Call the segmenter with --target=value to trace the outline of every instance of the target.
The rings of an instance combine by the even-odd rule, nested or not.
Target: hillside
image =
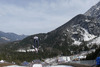
[[[17,50],[18,49],[30,49],[33,44],[33,38],[34,36],[38,36],[39,38],[40,44],[42,49],[47,50],[53,52],[55,52],[53,51],[54,49],[56,53],[57,52],[59,52],[59,54],[68,55],[79,53],[79,52],[88,50],[93,48],[94,46],[89,47],[87,46],[87,42],[88,42],[97,37],[100,35],[99,32],[98,30],[97,32],[97,29],[100,30],[100,25],[97,20],[96,18],[89,16],[87,16],[80,14],[78,15],[73,18],[68,22],[56,29],[50,32],[46,33],[38,34],[27,37],[21,41],[17,43],[16,44],[18,46],[15,46],[15,44],[14,43],[12,49],[16,47]]]
[[[25,35],[18,35],[14,33],[7,33],[0,31],[0,43],[10,42],[15,41],[21,40],[25,38],[27,36]]]
[[[76,16],[67,22],[63,25],[47,33],[42,33],[29,36],[20,41],[13,42],[9,43],[0,50],[4,50],[5,52],[5,54],[2,52],[4,56],[6,54],[6,50],[7,51],[9,51],[12,53],[7,53],[7,54],[11,56],[10,57],[11,59],[9,60],[16,59],[14,60],[18,59],[22,61],[26,59],[28,58],[26,57],[30,58],[27,60],[30,61],[32,57],[34,59],[40,58],[38,59],[44,59],[44,58],[56,56],[61,55],[67,55],[67,56],[69,55],[78,54],[82,51],[89,51],[91,49],[97,49],[95,48],[99,47],[100,42],[96,43],[96,41],[99,41],[100,37],[99,38],[100,34],[100,20],[99,22],[100,15],[99,17],[100,11],[93,11],[98,8],[96,7],[93,6],[93,7],[84,14],[80,14]],[[29,52],[28,54],[27,50],[30,49],[32,49],[33,41],[34,43],[33,38],[34,36],[38,36],[39,38],[39,42],[41,47],[38,54],[37,54],[34,52]],[[19,49],[27,51],[26,52],[26,53],[15,52],[18,50],[21,50]],[[96,6],[100,7],[100,1],[99,3],[95,5]],[[12,58],[15,54],[17,54],[16,57]],[[34,57],[32,56],[30,55],[34,55]],[[96,15],[96,16],[94,15],[95,13]],[[17,57],[20,56],[20,58]],[[23,57],[24,54],[24,59]]]
[[[95,48],[93,47],[96,46],[95,43],[97,41],[97,39],[100,35],[100,24],[98,18],[100,17],[95,16],[95,14],[98,15],[100,14],[99,11],[99,9],[95,11],[94,10],[100,7],[100,1],[99,3],[90,8],[85,14],[80,14],[76,16],[69,21],[67,22],[63,25],[50,32],[42,34],[36,34],[37,37],[38,36],[40,40],[40,44],[42,47],[43,48],[48,50],[55,49],[60,52],[63,53],[65,54],[63,55],[69,55],[75,53],[80,53],[78,52],[86,50],[91,49]],[[26,47],[31,47],[29,46],[33,45],[33,39],[32,39],[35,35],[31,35],[33,36],[30,36],[24,39],[20,42],[17,44],[19,45],[18,48],[19,50],[21,46],[21,49],[23,45],[24,46],[23,48],[29,49]],[[91,45],[91,44],[94,40],[95,42],[93,44],[95,45]],[[99,45],[98,43],[97,47]],[[95,40],[96,38],[96,41]],[[89,47],[90,46],[92,47]]]

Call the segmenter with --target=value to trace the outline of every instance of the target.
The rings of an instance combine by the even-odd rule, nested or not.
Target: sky
[[[51,31],[64,24],[75,16],[79,14],[83,14],[94,5],[100,1],[100,0],[0,0],[0,31],[7,32],[11,32],[21,35],[21,34],[30,35],[41,33],[46,33]]]

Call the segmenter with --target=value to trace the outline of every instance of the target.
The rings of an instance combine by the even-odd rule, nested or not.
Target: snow
[[[34,52],[36,50],[34,49],[27,49],[27,52]],[[16,51],[20,52],[26,52],[26,50],[24,49],[20,49]]]
[[[84,21],[88,22],[92,21],[87,19]]]
[[[55,66],[49,66],[52,67],[71,67],[73,66],[62,65],[59,65]]]
[[[5,61],[4,60],[0,60],[0,63],[4,63]]]
[[[28,49],[27,52],[34,52],[36,50],[34,49]]]
[[[80,33],[84,36],[84,41],[88,41],[94,39],[96,36],[93,35],[88,33],[88,31],[86,29],[82,28],[84,31],[84,33]]]
[[[35,64],[31,67],[42,67],[42,64]]]
[[[67,29],[67,33],[68,32],[71,30]]]
[[[79,56],[80,59],[82,59],[86,58],[86,56]]]
[[[90,49],[92,50],[88,51],[89,54],[95,52],[97,50],[95,49]]]
[[[76,45],[80,45],[82,43],[80,41],[76,41],[73,37],[72,40],[74,40],[74,43],[72,44]]]
[[[87,30],[83,28],[81,28],[84,32],[81,31],[81,35],[83,36],[83,40],[86,41],[88,41],[93,39],[97,36],[90,34],[89,34]],[[74,43],[72,44],[79,45],[82,43],[80,41],[73,38],[72,38],[74,41]],[[73,32],[73,34],[76,34],[78,32]],[[97,44],[99,42],[100,44],[100,42],[96,40]],[[87,21],[87,20],[86,19],[86,21]],[[89,21],[89,20],[88,19],[88,21]],[[80,30],[79,29],[79,31],[80,31]],[[100,41],[100,38],[99,39]]]
[[[20,49],[16,51],[20,52],[26,52],[26,50]]]
[[[15,65],[11,65],[9,66],[3,66],[6,67],[26,67],[28,66],[23,66]],[[31,67],[42,67],[42,64],[35,64]]]
[[[56,61],[56,58],[49,58],[44,61],[47,63],[52,63]]]
[[[66,61],[69,61],[67,62],[71,61],[71,58],[70,57],[67,57]]]
[[[9,41],[11,40],[5,37],[0,37],[5,40]]]
[[[58,57],[58,62],[66,62],[67,57],[61,56],[63,57]]]
[[[89,34],[87,30],[83,28],[80,28],[84,31],[80,31],[80,30],[81,29],[77,30],[81,32],[81,36],[83,36],[83,39],[81,40],[88,41],[89,41],[95,38],[96,38],[96,36],[91,34]],[[80,41],[73,38],[71,39],[74,40],[73,44],[78,45],[82,44],[81,43]],[[79,32],[73,32],[73,34],[77,34]],[[85,20],[88,21],[90,20]],[[99,40],[100,40],[100,39],[99,38]],[[100,42],[99,41],[99,43],[100,43]]]
[[[74,41],[74,43],[72,44],[79,45],[82,43],[80,41]]]
[[[63,62],[67,62],[71,61],[70,57],[68,56],[60,56],[62,57],[58,57],[58,61],[59,63],[61,62],[65,63]]]
[[[27,67],[25,66],[21,66],[15,65],[11,65],[9,66],[2,66],[5,67]]]
[[[100,37],[98,37],[91,42],[88,44],[100,44]]]
[[[99,10],[100,8],[99,7],[95,9]]]
[[[73,66],[61,65],[58,65],[54,66],[45,66],[48,67],[71,67]],[[11,65],[9,66],[3,66],[6,67],[28,67],[26,66],[21,66],[15,65]],[[35,64],[31,67],[42,67],[42,64]]]
[[[60,56],[62,57],[58,57],[58,62],[67,62],[71,61],[70,57],[68,56]]]
[[[71,32],[74,34],[78,34],[78,32]]]

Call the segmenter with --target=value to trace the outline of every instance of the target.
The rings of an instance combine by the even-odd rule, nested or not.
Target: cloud
[[[43,33],[48,32],[60,26],[65,23],[72,18],[78,14],[83,13],[85,13],[88,9],[99,1],[100,0],[76,0],[78,1],[74,0],[8,0],[10,1],[4,0],[0,0],[0,29],[1,31],[10,32],[14,32],[20,34],[32,34],[41,33],[41,32]]]

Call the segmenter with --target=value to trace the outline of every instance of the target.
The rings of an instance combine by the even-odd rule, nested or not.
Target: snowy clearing
[[[35,64],[31,67],[42,67],[42,64]]]
[[[48,67],[73,67],[73,66],[61,65],[58,65],[54,66],[45,66]],[[5,67],[28,67],[26,66],[21,66],[15,65],[11,65],[9,66],[2,66]],[[40,64],[35,64],[31,67],[42,67],[42,65]]]
[[[2,66],[5,67],[27,67],[25,66],[21,66],[15,65],[11,65],[9,66]]]
[[[49,66],[52,67],[71,67],[73,66],[62,65],[59,65],[55,66]]]
[[[98,37],[91,42],[88,44],[98,44],[99,46],[100,42],[100,37]]]
[[[88,41],[94,39],[96,36],[93,35],[88,33],[88,31],[86,29],[82,28],[84,31],[85,32],[81,34],[84,36],[84,41]]]

